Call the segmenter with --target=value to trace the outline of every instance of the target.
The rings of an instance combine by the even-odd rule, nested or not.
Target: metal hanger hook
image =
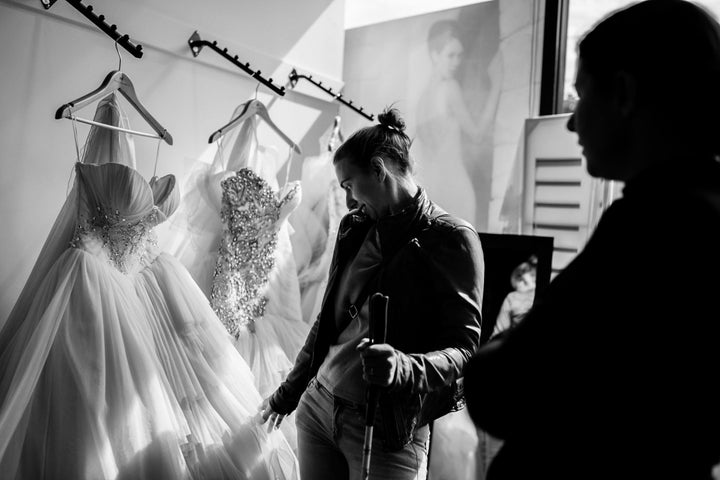
[[[257,83],[255,91],[254,99],[257,100],[258,92],[258,90],[260,85],[261,84]]]
[[[114,44],[117,54],[119,62],[118,67],[118,71],[122,71],[122,57],[119,51],[118,44],[118,42],[119,38],[115,40]]]

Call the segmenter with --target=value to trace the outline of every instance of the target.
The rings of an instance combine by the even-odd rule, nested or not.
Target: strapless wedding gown
[[[289,371],[309,332],[309,325],[303,321],[299,282],[290,237],[293,231],[287,219],[302,199],[299,182],[291,182],[281,189],[275,177],[283,163],[274,148],[261,145],[257,137],[257,118],[252,117],[221,139],[211,160],[199,161],[184,183],[186,187],[177,215],[160,234],[160,245],[179,259],[186,267],[210,301],[213,308],[234,339],[236,348],[249,364],[260,394],[265,398],[276,389]]]

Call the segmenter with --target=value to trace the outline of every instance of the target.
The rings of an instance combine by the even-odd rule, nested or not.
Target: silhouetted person
[[[604,19],[580,41],[576,86],[580,99],[567,127],[578,135],[591,176],[626,182],[622,198],[610,205],[583,251],[539,295],[530,313],[502,340],[483,348],[467,367],[465,386],[470,413],[480,427],[504,440],[504,445],[490,467],[489,479],[710,479],[712,466],[720,460],[720,398],[717,387],[720,374],[720,169],[720,26],[707,12],[692,3],[676,0],[648,0],[617,12]]]

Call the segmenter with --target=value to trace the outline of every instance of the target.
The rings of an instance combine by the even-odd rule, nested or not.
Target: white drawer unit
[[[527,119],[525,124],[523,209],[522,214],[522,234],[529,235],[549,236],[554,238],[552,269],[553,276],[565,268],[586,243],[604,209],[619,195],[620,187],[617,183],[591,178],[586,170],[585,160],[577,143],[577,135],[567,130],[566,125],[570,115],[562,114]]]

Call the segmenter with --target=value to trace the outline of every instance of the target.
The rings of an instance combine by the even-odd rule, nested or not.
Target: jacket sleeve
[[[484,259],[479,237],[470,226],[455,226],[450,228],[446,226],[443,230],[442,239],[430,251],[419,245],[427,264],[434,292],[433,302],[439,302],[439,318],[434,319],[436,336],[434,343],[443,347],[426,353],[409,353],[397,352],[398,361],[395,378],[391,387],[392,391],[413,395],[439,391],[451,385],[463,375],[464,367],[479,347],[482,297],[484,277]]]

